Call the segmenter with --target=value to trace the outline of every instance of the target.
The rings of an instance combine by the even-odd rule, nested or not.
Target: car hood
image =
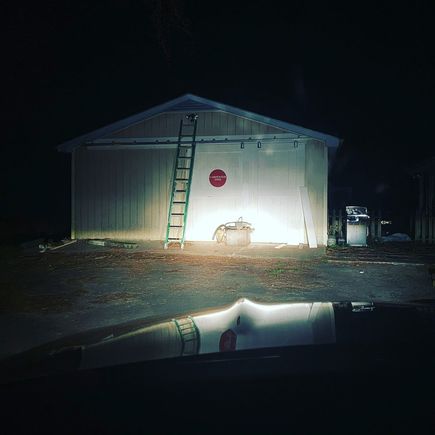
[[[42,346],[4,360],[1,365],[2,382],[7,382],[13,379],[20,379],[74,370],[84,370],[137,362],[198,355],[292,346],[311,346],[343,344],[398,343],[435,342],[435,306],[430,301],[401,304],[393,304],[369,302],[315,302],[270,304],[258,303],[242,298],[231,305],[161,320],[141,320],[82,333]]]

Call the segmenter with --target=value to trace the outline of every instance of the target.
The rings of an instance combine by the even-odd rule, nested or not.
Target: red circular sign
[[[219,169],[215,169],[210,173],[209,178],[210,184],[214,186],[215,187],[221,187],[226,183],[227,177],[226,173],[223,170]]]

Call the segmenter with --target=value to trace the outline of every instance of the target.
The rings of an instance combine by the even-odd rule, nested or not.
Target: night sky
[[[69,156],[54,150],[59,143],[188,92],[338,136],[344,140],[331,173],[331,186],[351,188],[351,203],[384,209],[394,216],[413,207],[413,188],[407,168],[433,154],[432,132],[435,96],[435,66],[433,44],[433,11],[425,7],[423,2],[390,3],[347,2],[347,6],[332,6],[331,2],[272,2],[152,0],[56,1],[14,4],[4,11],[6,34],[3,64],[6,74],[3,97],[3,119],[7,126],[2,148],[0,191],[1,199],[0,220],[32,232],[31,221],[35,231],[69,232]]]

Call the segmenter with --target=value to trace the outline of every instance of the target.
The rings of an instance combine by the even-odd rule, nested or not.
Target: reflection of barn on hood
[[[188,94],[60,145],[58,150],[72,153],[72,213],[71,238],[105,238],[137,240],[165,240],[180,122],[189,113],[198,113],[195,161],[192,176],[185,235],[187,241],[210,241],[217,225],[242,217],[253,225],[252,242],[287,243],[293,245],[310,241],[325,246],[327,239],[327,201],[328,149],[337,147],[340,141],[335,137],[262,116],[192,95]]]

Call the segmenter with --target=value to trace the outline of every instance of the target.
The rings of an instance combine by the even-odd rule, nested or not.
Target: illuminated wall
[[[200,145],[197,150],[186,238],[188,240],[210,240],[217,225],[236,220],[241,216],[256,228],[251,237],[253,242],[283,242],[295,245],[304,242],[304,225],[298,186],[304,185],[304,146],[301,142],[296,149],[293,145],[293,140],[277,143],[262,141],[260,149],[257,143],[246,143],[242,150],[239,144],[220,144]],[[222,169],[227,175],[227,181],[223,187],[213,187],[209,181],[209,173],[215,168]]]
[[[172,149],[103,150],[93,150],[81,149],[75,152],[74,161],[75,172],[74,179],[72,221],[72,237],[77,238],[106,238],[130,240],[163,240],[166,228],[171,179],[176,150]]]
[[[315,140],[308,140],[305,147],[305,170],[304,183],[308,190],[310,201],[312,205],[313,217],[316,235],[318,243],[322,245],[327,245],[327,214],[328,206],[327,202],[328,194],[328,153],[327,148],[322,142]]]
[[[211,241],[217,225],[236,220],[241,216],[256,228],[251,237],[253,242],[287,243],[293,245],[307,242],[304,218],[301,205],[299,187],[306,186],[308,190],[318,242],[321,246],[326,244],[327,206],[326,200],[327,184],[327,149],[324,143],[306,138],[295,139],[294,134],[222,112],[201,113],[198,128],[198,141],[186,234],[186,241]],[[166,230],[172,175],[176,150],[174,145],[164,144],[165,138],[178,135],[178,121],[184,117],[183,113],[166,113],[113,134],[105,147],[95,145],[79,147],[73,154],[72,201],[72,238],[106,238],[130,240],[163,240]],[[227,175],[226,183],[220,187],[211,186],[208,175],[215,169],[222,169]],[[163,139],[157,146],[134,145],[141,136]],[[201,143],[201,137],[208,137],[217,135],[216,143]],[[250,135],[265,135],[261,141],[249,140]],[[221,138],[228,134],[233,139],[227,143]],[[126,147],[124,140],[131,141]]]

